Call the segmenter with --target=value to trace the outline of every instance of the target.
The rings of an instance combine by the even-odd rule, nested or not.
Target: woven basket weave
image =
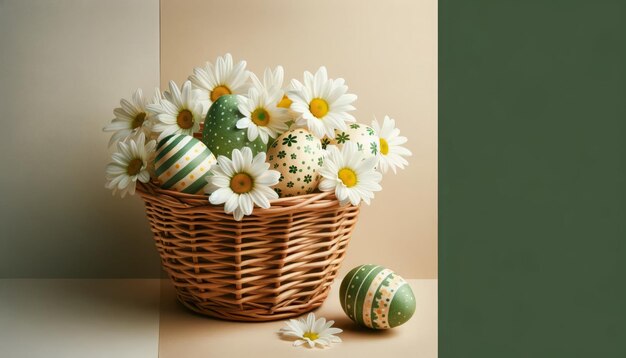
[[[231,215],[223,213],[223,206],[210,205],[206,196],[184,194],[159,188],[151,184],[137,186],[137,190],[144,200],[146,212],[163,265],[176,288],[178,300],[190,309],[201,314],[228,320],[245,321],[265,321],[282,319],[299,315],[320,306],[326,298],[343,259],[359,212],[359,207],[349,205],[342,208],[333,193],[317,193],[274,200],[270,209],[255,208],[253,214],[238,222]]]

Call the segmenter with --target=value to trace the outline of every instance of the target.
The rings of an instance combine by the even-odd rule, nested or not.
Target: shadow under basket
[[[220,206],[211,205],[205,195],[192,195],[161,189],[154,185],[138,183],[137,191],[145,201],[146,212],[164,268],[175,286],[178,300],[191,310],[204,315],[235,321],[268,321],[297,316],[319,307],[327,297],[332,283],[344,258],[351,235],[357,221],[359,207],[349,205],[341,207],[333,192],[316,193],[274,200],[270,209],[255,208],[253,214],[238,222]]]

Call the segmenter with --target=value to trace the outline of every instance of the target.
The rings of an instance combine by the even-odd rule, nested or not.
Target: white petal
[[[228,199],[225,203],[225,205],[224,209],[226,213],[230,213],[235,211],[238,207],[238,197],[240,196],[233,193]]]
[[[355,190],[349,190],[348,188],[348,196],[352,205],[355,206],[356,206],[360,203],[361,199],[360,197]]]
[[[258,207],[264,208],[266,209],[270,207],[270,204],[268,199],[256,188],[249,193],[252,200]]]
[[[250,124],[247,128],[247,137],[249,141],[254,141],[259,136],[259,132],[258,127],[254,124]]]
[[[239,119],[236,124],[236,127],[239,129],[247,128],[251,125],[252,121],[249,118],[245,117],[240,119]]]
[[[234,172],[234,173],[238,173],[242,171],[245,167],[245,163],[244,158],[241,151],[235,148],[232,152],[232,161]],[[242,148],[245,150],[247,147]]]
[[[242,156],[243,160],[242,170],[250,167],[253,158],[252,151],[249,147],[243,147],[241,151]]]
[[[256,178],[255,182],[259,184],[268,186],[275,185],[278,183],[280,176],[280,172],[273,170],[267,170]]]
[[[231,177],[236,173],[236,171],[233,164],[231,160],[225,156],[220,155],[219,157],[218,155],[217,161],[220,167],[226,175],[226,176]]]
[[[242,194],[240,195],[239,196],[239,206],[243,213],[243,214],[247,215],[251,215],[253,210],[253,203],[251,198],[249,194]]]
[[[323,178],[320,182],[318,188],[322,191],[333,191],[335,188],[335,183],[334,181]]]
[[[230,197],[234,195],[233,190],[229,187],[223,187],[213,192],[209,198],[209,202],[212,204],[217,205],[225,203]]]
[[[241,209],[241,208],[238,207],[233,213],[233,216],[236,221],[241,221],[244,215]]]

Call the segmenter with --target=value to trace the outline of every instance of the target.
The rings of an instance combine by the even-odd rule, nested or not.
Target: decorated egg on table
[[[335,138],[325,138],[326,144],[336,145],[340,150],[344,143],[351,142],[356,144],[358,150],[364,152],[369,157],[379,155],[380,140],[372,128],[366,125],[358,123],[354,123],[348,124],[346,130],[335,130]]]
[[[409,320],[415,312],[416,304],[414,295],[408,283],[401,277],[389,269],[376,265],[369,264],[356,267],[350,271],[342,281],[339,294],[342,308],[349,318],[359,325],[374,329],[387,329],[399,326]]]
[[[280,197],[286,197],[305,194],[313,192],[317,187],[320,176],[319,172],[323,164],[323,152],[320,140],[307,130],[303,128],[297,128],[285,132],[278,137],[272,144],[268,150],[267,157],[271,169],[279,171],[281,174],[278,184],[274,186],[274,190],[278,193]]]
[[[167,137],[160,141],[157,147],[154,160],[155,168],[155,172],[161,188],[177,191],[190,194],[203,194],[207,182],[205,178],[208,174],[209,170],[212,165],[216,163],[216,158],[206,146],[199,140],[191,136],[182,134],[176,134]]]
[[[235,126],[238,120],[244,117],[238,110],[238,101],[236,95],[222,95],[212,104],[207,113],[203,130],[202,141],[216,157],[220,155],[224,155],[231,159],[232,150],[247,147],[251,148],[253,155],[266,151],[267,145],[258,137],[253,141],[248,140],[246,129],[240,129]]]

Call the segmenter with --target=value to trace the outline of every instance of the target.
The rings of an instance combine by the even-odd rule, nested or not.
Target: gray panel
[[[0,164],[2,168],[0,178],[0,277],[159,277],[160,266],[140,197],[114,198],[104,187],[104,168],[110,158],[107,148],[109,135],[101,130],[113,117],[112,109],[119,105],[120,97],[128,98],[138,86],[150,92],[159,82],[159,4],[158,0],[66,1],[0,0]]]

